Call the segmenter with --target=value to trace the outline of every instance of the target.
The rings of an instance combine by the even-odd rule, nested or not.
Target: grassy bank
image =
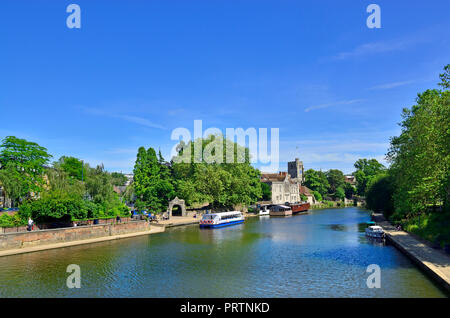
[[[341,201],[335,202],[337,201],[322,201],[322,202],[315,204],[311,205],[311,209],[320,209],[337,208],[342,208],[346,207],[345,203]],[[347,205],[350,206],[354,206],[352,205]]]
[[[450,216],[448,212],[447,213],[441,212],[443,213],[425,213],[412,217],[399,220],[392,216],[391,221],[394,224],[402,224],[403,229],[420,237],[436,245],[443,247],[450,244]]]

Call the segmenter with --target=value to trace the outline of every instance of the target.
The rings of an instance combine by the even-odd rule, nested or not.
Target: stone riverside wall
[[[127,223],[107,224],[74,227],[68,228],[41,230],[28,232],[12,233],[8,233],[0,234],[0,251],[4,250],[24,248],[34,246],[67,242],[117,235],[146,231],[150,230],[150,224],[146,221],[132,221]]]

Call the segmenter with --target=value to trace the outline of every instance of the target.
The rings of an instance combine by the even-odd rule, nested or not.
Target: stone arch
[[[181,216],[186,217],[187,215],[185,204],[185,201],[176,197],[176,198],[169,202],[168,211],[168,213],[169,217],[173,217],[172,212],[174,206],[179,206],[181,210]]]

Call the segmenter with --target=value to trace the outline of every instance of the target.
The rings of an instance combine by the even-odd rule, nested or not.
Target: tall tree
[[[260,172],[251,166],[250,161],[249,149],[241,146],[234,142],[224,138],[220,135],[211,135],[204,139],[200,138],[192,142],[180,144],[178,148],[178,156],[172,159],[173,165],[173,174],[176,181],[176,191],[178,196],[186,200],[186,204],[209,203],[216,208],[232,208],[241,205],[245,205],[253,203],[262,197],[262,191],[260,179]],[[194,162],[194,144],[197,144],[202,154],[208,153],[206,156],[196,156]],[[181,162],[180,158],[188,158],[187,162]]]
[[[445,67],[446,73],[441,76],[443,90],[428,90],[418,95],[417,102],[411,109],[404,108],[402,115],[403,119],[400,125],[402,129],[400,136],[391,138],[391,146],[388,153],[388,158],[391,163],[391,171],[395,184],[394,205],[397,213],[412,215],[422,213],[431,205],[443,205],[445,209],[449,211],[450,191],[450,94],[448,88],[448,79],[449,65]]]
[[[22,174],[18,172],[14,164],[8,162],[5,168],[0,170],[0,185],[3,189],[4,194],[3,202],[5,202],[8,197],[11,201],[12,207],[15,207],[21,198],[25,197],[28,193],[28,187],[24,179]]]
[[[170,179],[170,175],[167,164],[161,154],[158,158],[154,149],[150,147],[147,151],[144,147],[140,147],[138,151],[137,157],[134,169],[134,190],[136,197],[136,206],[140,208],[149,208],[158,211],[163,211],[167,206],[169,200],[173,198],[174,194],[173,186]]]
[[[317,171],[312,169],[308,169],[305,173],[305,185],[312,190],[318,192],[322,195],[320,196],[325,196],[328,192],[328,190],[330,186],[325,173],[321,171]]]
[[[326,176],[329,184],[330,185],[329,190],[330,193],[335,193],[337,188],[342,188],[344,185],[345,181],[345,177],[342,171],[335,169],[331,169],[326,172]],[[338,193],[341,194],[341,193],[342,192]]]
[[[372,179],[378,175],[386,171],[385,167],[375,159],[360,159],[355,162],[354,167],[357,169],[354,173],[357,183],[357,194],[364,196],[367,188],[367,185],[370,181]]]
[[[40,193],[44,184],[43,174],[44,176],[45,166],[51,157],[51,155],[47,153],[47,149],[38,145],[37,143],[32,142],[12,136],[9,136],[4,139],[0,145],[0,169],[2,170],[7,168],[10,169],[14,168],[20,175],[21,183],[24,188],[23,192],[28,193]]]
[[[66,156],[62,156],[58,161],[53,164],[54,168],[59,168],[64,171],[65,171],[68,176],[68,177],[73,178],[78,180],[82,180],[83,176],[85,179],[87,172],[87,167],[83,165],[83,162],[79,159],[74,157]]]

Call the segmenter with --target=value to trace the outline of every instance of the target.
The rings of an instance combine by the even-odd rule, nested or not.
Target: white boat
[[[270,214],[270,210],[266,207],[262,208],[259,211],[258,215],[261,216],[265,216]]]
[[[374,226],[370,226],[365,229],[365,232],[368,237],[375,238],[383,238],[384,236],[384,231],[381,226],[376,226],[376,225]]]
[[[231,211],[230,212],[212,213],[204,214],[202,218],[199,223],[200,228],[216,228],[221,227],[238,224],[244,222],[244,217],[241,211]]]

